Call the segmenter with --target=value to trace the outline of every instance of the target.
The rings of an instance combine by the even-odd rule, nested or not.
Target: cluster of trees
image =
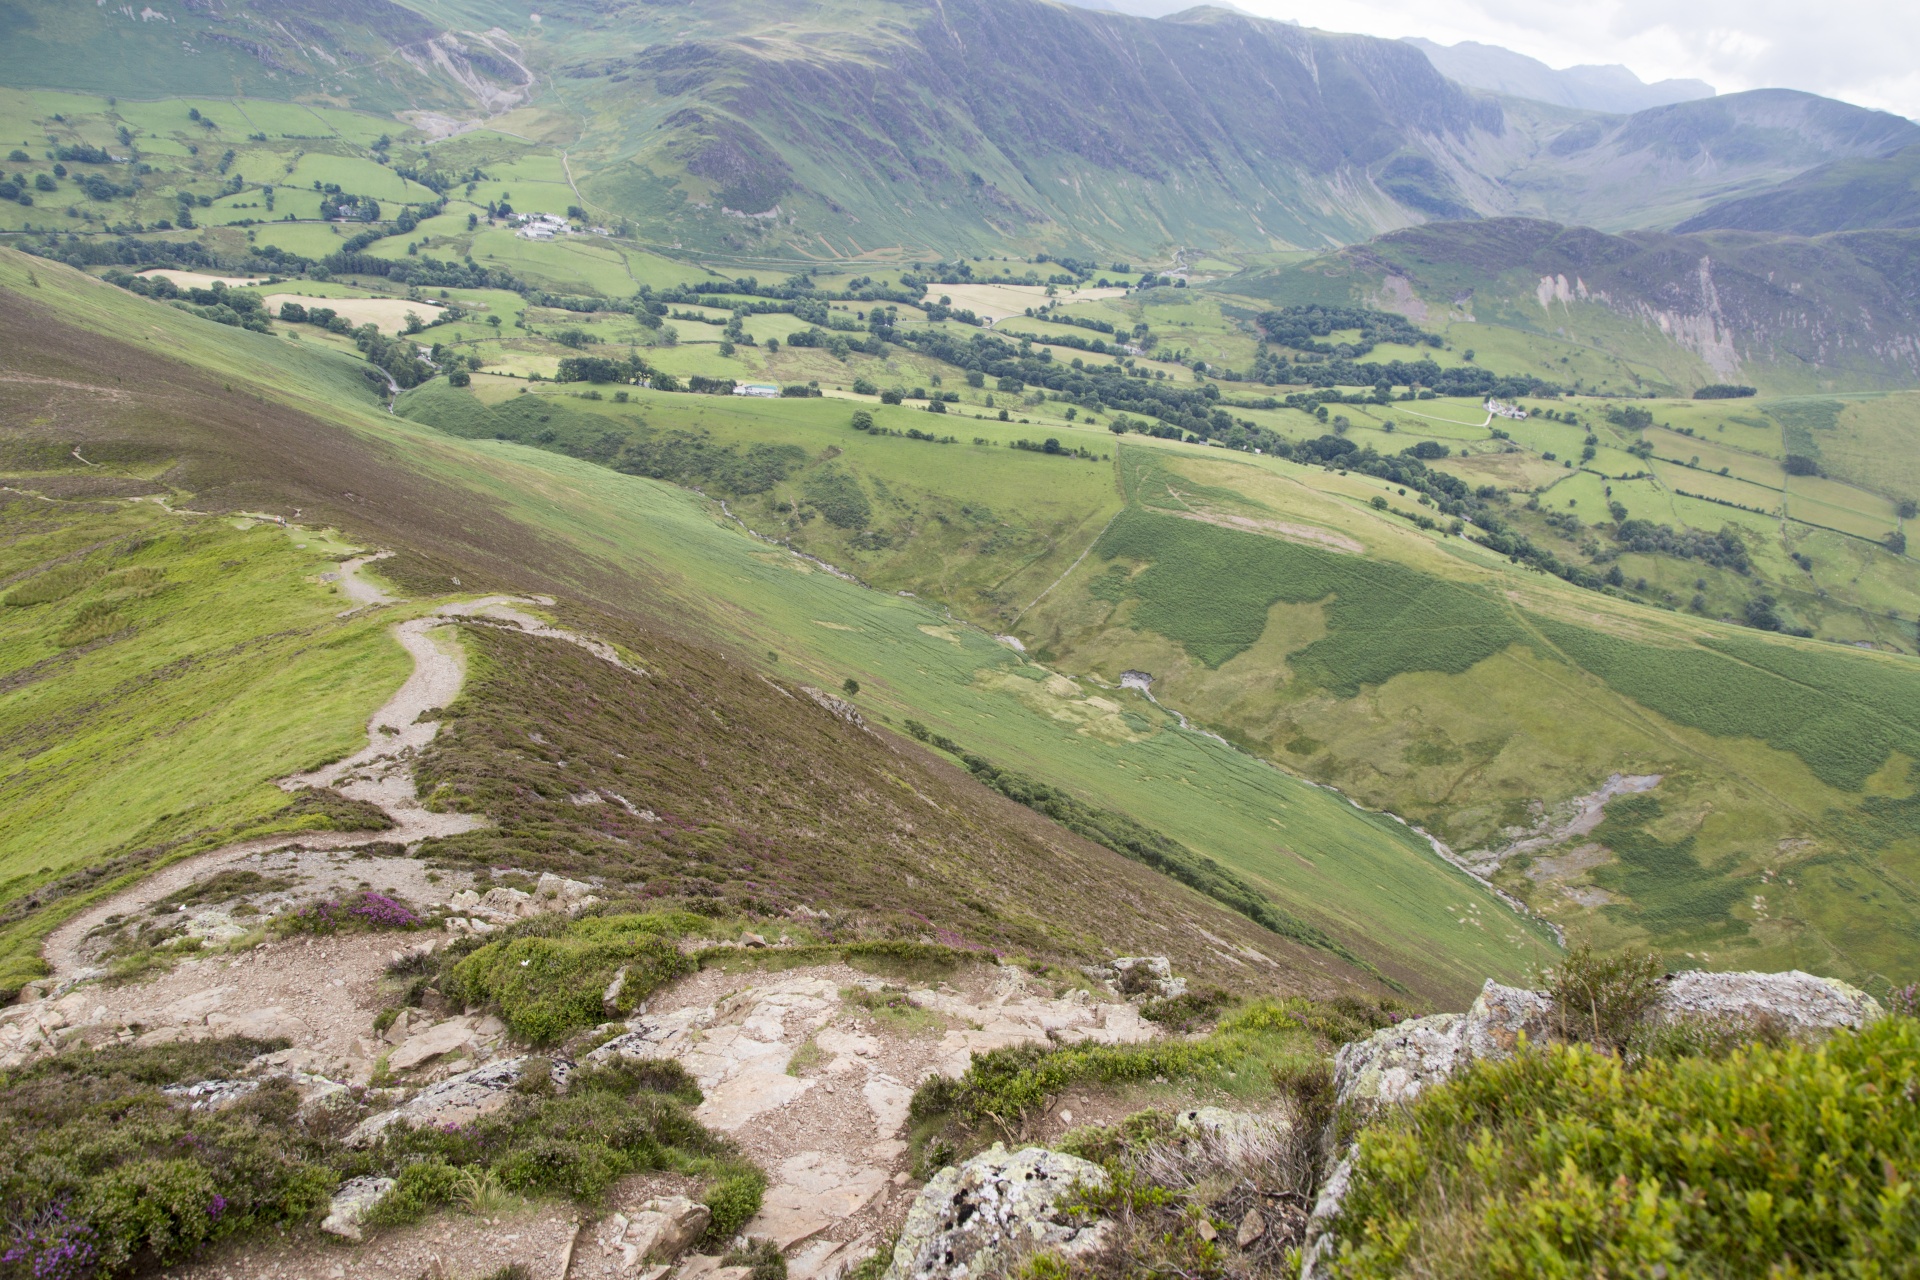
[[[352,323],[331,308],[315,306],[310,308],[302,304],[284,301],[276,318],[288,323],[307,323],[343,335],[353,332]]]
[[[1692,529],[1675,530],[1670,526],[1641,519],[1623,519],[1617,521],[1613,537],[1622,550],[1640,553],[1660,553],[1730,569],[1744,575],[1750,571],[1751,563],[1748,551],[1740,532],[1729,524],[1712,534]]]
[[[1700,388],[1694,393],[1693,398],[1699,400],[1746,398],[1757,395],[1757,389],[1751,386],[1728,384],[1710,384]]]
[[[1551,397],[1563,393],[1557,385],[1526,375],[1499,375],[1476,365],[1443,368],[1431,360],[1357,363],[1347,358],[1291,363],[1269,357],[1256,361],[1254,380],[1269,384],[1304,385],[1327,389],[1339,386],[1371,387],[1369,402],[1390,403],[1394,386],[1407,387],[1409,396],[1423,390],[1439,396],[1497,397],[1507,400],[1524,396]],[[1214,375],[1229,382],[1243,380],[1229,372],[1221,371]]]
[[[969,334],[964,340],[944,329],[889,331],[893,340],[996,383],[997,390],[1018,394],[1035,385],[1094,412],[1109,410],[1153,417],[1202,438],[1225,437],[1237,428],[1246,429],[1217,405],[1219,390],[1211,384],[1196,387],[1130,377],[1117,365],[1082,366],[1077,359],[1068,365],[1054,360],[1050,351],[1033,349],[1030,342],[1013,343],[984,333]],[[1257,438],[1223,442],[1255,448],[1259,443],[1279,438],[1256,427]]]
[[[1437,335],[1419,329],[1401,315],[1357,307],[1310,305],[1286,307],[1261,313],[1255,320],[1271,341],[1294,350],[1351,360],[1365,355],[1380,343],[1440,348],[1444,341]],[[1322,341],[1334,333],[1349,330],[1359,330],[1359,340],[1334,344]]]
[[[398,387],[405,389],[420,385],[435,376],[436,368],[420,358],[416,344],[406,338],[388,338],[370,323],[351,331],[355,343],[370,365],[386,374]]]
[[[139,295],[172,302],[215,322],[262,332],[270,332],[267,316],[259,299],[253,294],[229,290],[224,284],[217,282],[210,288],[191,287],[183,288],[166,276],[141,277],[114,270],[105,276],[108,282]]]
[[[579,355],[562,358],[555,379],[560,382],[610,383],[627,383],[654,376],[654,388],[662,390],[679,390],[677,380],[670,386],[661,385],[664,376],[655,376],[647,364],[636,356],[630,355],[624,358],[596,355]],[[726,389],[730,393],[732,389],[730,384]]]
[[[1104,455],[1098,455],[1083,447],[1063,446],[1057,438],[1049,437],[1040,442],[1018,439],[1010,442],[1010,447],[1018,450],[1041,453],[1046,455],[1072,457],[1092,461],[1104,460]]]
[[[1037,313],[1030,307],[1026,314],[1057,324],[1080,328],[1113,336],[1118,332],[1113,324],[1096,319],[1063,314],[1048,308],[1043,308]]]
[[[456,262],[444,261],[425,255],[392,260],[344,248],[341,252],[329,256],[317,264],[307,263],[308,270],[317,265],[328,274],[356,274],[378,276],[412,287],[498,289],[519,292],[533,302],[532,292],[523,283],[503,269],[484,267],[470,261]]]

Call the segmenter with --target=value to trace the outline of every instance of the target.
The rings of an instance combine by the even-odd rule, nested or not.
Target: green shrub
[[[1723,1060],[1650,1058],[1637,1067],[1584,1046],[1559,1046],[1496,1063],[1481,1062],[1362,1135],[1353,1186],[1343,1209],[1337,1275],[1465,1277],[1907,1275],[1920,1255],[1920,1084],[1920,1021],[1891,1016],[1858,1033],[1842,1032],[1817,1048],[1794,1043],[1740,1049]]]
[[[749,1268],[751,1273],[749,1280],[787,1280],[787,1261],[775,1241],[761,1239],[753,1242],[744,1248],[730,1250],[722,1259],[722,1265],[727,1267],[740,1266]]]
[[[871,518],[871,506],[856,477],[836,466],[828,465],[818,468],[807,475],[802,482],[802,495],[832,524],[842,529],[861,530],[866,528]]]
[[[1550,992],[1558,1034],[1568,1041],[1586,1041],[1605,1049],[1622,1050],[1641,1029],[1644,1020],[1660,999],[1664,968],[1656,955],[1626,953],[1604,957],[1595,955],[1590,946],[1582,944],[1555,969]]]
[[[435,1209],[453,1199],[464,1172],[438,1159],[424,1159],[405,1164],[396,1177],[394,1189],[372,1212],[368,1220],[375,1225],[400,1225],[418,1221]]]
[[[620,969],[628,971],[614,1011],[624,1015],[669,979],[693,971],[696,962],[679,952],[671,940],[686,923],[684,917],[661,913],[590,917],[570,922],[555,936],[528,934],[488,943],[457,962],[447,980],[447,994],[458,1002],[494,1005],[517,1036],[536,1044],[552,1043],[572,1031],[602,1022],[607,1016],[602,997]]]
[[[63,600],[83,589],[105,573],[105,567],[84,563],[56,567],[39,574],[11,590],[4,598],[4,604],[15,607],[26,607]]]
[[[1321,1058],[1305,1018],[1317,1007],[1306,1001],[1256,1001],[1224,1017],[1209,1036],[1201,1040],[1167,1040],[1123,1046],[1079,1045],[1061,1048],[1022,1046],[975,1054],[966,1073],[958,1079],[932,1076],[915,1091],[908,1116],[924,1132],[939,1131],[934,1143],[951,1159],[981,1131],[990,1127],[1006,1137],[1019,1137],[1030,1116],[1045,1110],[1064,1089],[1080,1084],[1113,1085],[1206,1076],[1217,1085],[1246,1076],[1252,1087],[1269,1092],[1278,1081],[1273,1072],[1297,1069],[1304,1060]]]
[[[710,1245],[730,1240],[759,1212],[767,1180],[757,1168],[740,1168],[725,1173],[708,1186],[701,1198],[711,1212],[710,1223],[704,1238]]]

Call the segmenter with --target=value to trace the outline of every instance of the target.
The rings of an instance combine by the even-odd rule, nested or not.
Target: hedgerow
[[[1339,1220],[1341,1244],[1332,1272],[1343,1277],[1504,1277],[1911,1275],[1920,1250],[1920,1021],[1891,1016],[1858,1033],[1842,1032],[1821,1046],[1745,1047],[1724,1058],[1650,1058],[1635,1067],[1585,1046],[1557,1047],[1496,1063],[1483,1061],[1362,1135],[1353,1184]]]

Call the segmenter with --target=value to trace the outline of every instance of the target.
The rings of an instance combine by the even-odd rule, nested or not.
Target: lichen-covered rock
[[[329,1214],[319,1228],[324,1232],[357,1242],[363,1239],[362,1225],[373,1211],[391,1192],[395,1185],[395,1179],[383,1177],[356,1177],[342,1184],[332,1198]]]
[[[369,1117],[356,1126],[343,1141],[352,1148],[372,1145],[391,1125],[464,1125],[506,1105],[530,1060],[524,1057],[495,1061],[428,1086],[399,1106]],[[564,1062],[552,1063],[556,1086],[564,1085]]]
[[[1450,1013],[1409,1020],[1342,1047],[1334,1060],[1337,1104],[1366,1110],[1410,1101],[1429,1085],[1448,1078],[1470,1061],[1468,1015]]]
[[[1671,1022],[1690,1018],[1735,1020],[1770,1024],[1797,1038],[1815,1037],[1842,1028],[1859,1028],[1885,1015],[1878,1001],[1847,983],[1795,970],[1781,973],[1688,971],[1669,975],[1655,1018]]]
[[[191,1111],[212,1111],[224,1109],[257,1091],[259,1087],[258,1081],[241,1079],[222,1079],[167,1085],[161,1089],[162,1095],[178,1103],[182,1103]]]
[[[1001,1265],[1016,1252],[1047,1250],[1071,1257],[1097,1249],[1109,1231],[1107,1222],[1077,1223],[1063,1211],[1060,1202],[1076,1185],[1106,1186],[1106,1171],[1086,1160],[1040,1148],[1027,1148],[1011,1153],[999,1143],[959,1165],[943,1170],[926,1185],[910,1210],[886,1275],[886,1280],[954,1280],[983,1275]]]

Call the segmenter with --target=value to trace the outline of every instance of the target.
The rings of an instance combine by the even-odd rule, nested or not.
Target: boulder
[[[575,906],[593,898],[593,886],[588,883],[559,876],[549,872],[542,874],[536,885],[534,897],[544,903],[554,903],[566,907]]]
[[[383,1177],[357,1177],[347,1181],[339,1187],[332,1198],[329,1215],[321,1224],[321,1231],[355,1242],[363,1240],[362,1225],[375,1208],[391,1193],[395,1185],[395,1179]]]
[[[388,1071],[397,1072],[406,1071],[443,1056],[466,1050],[476,1042],[476,1034],[471,1020],[460,1016],[438,1024],[412,1035],[387,1057]]]
[[[623,1273],[636,1273],[644,1261],[673,1262],[695,1240],[706,1231],[711,1215],[707,1206],[682,1195],[648,1200],[630,1215],[617,1213],[608,1218],[600,1238],[607,1253],[619,1252]]]
[[[1097,980],[1109,983],[1121,992],[1161,998],[1173,998],[1186,993],[1186,979],[1174,976],[1169,958],[1163,956],[1117,957],[1103,966],[1090,966],[1085,971]]]
[[[344,1142],[351,1147],[371,1146],[391,1125],[434,1126],[463,1125],[505,1106],[512,1099],[514,1087],[525,1072],[528,1058],[515,1058],[492,1062],[428,1086],[400,1105],[366,1118],[349,1133]],[[556,1086],[563,1077],[556,1062]]]
[[[1107,1175],[1099,1166],[1078,1158],[1040,1148],[1027,1148],[1011,1153],[999,1144],[959,1165],[943,1170],[925,1187],[909,1211],[884,1280],[956,1280],[964,1276],[983,1276],[1004,1266],[1018,1250],[1048,1250],[1071,1258],[1099,1248],[1111,1224],[1074,1222],[1058,1204],[1077,1185],[1106,1186]]]
[[[1731,1019],[1756,1024],[1769,1023],[1800,1039],[1815,1038],[1841,1028],[1859,1028],[1885,1015],[1878,1001],[1847,983],[1795,970],[1781,973],[1688,971],[1667,976],[1665,993],[1654,1016],[1667,1021],[1691,1019]]]
[[[481,914],[498,919],[512,919],[539,913],[539,907],[532,895],[520,890],[502,886],[490,888],[480,900],[476,910]]]

